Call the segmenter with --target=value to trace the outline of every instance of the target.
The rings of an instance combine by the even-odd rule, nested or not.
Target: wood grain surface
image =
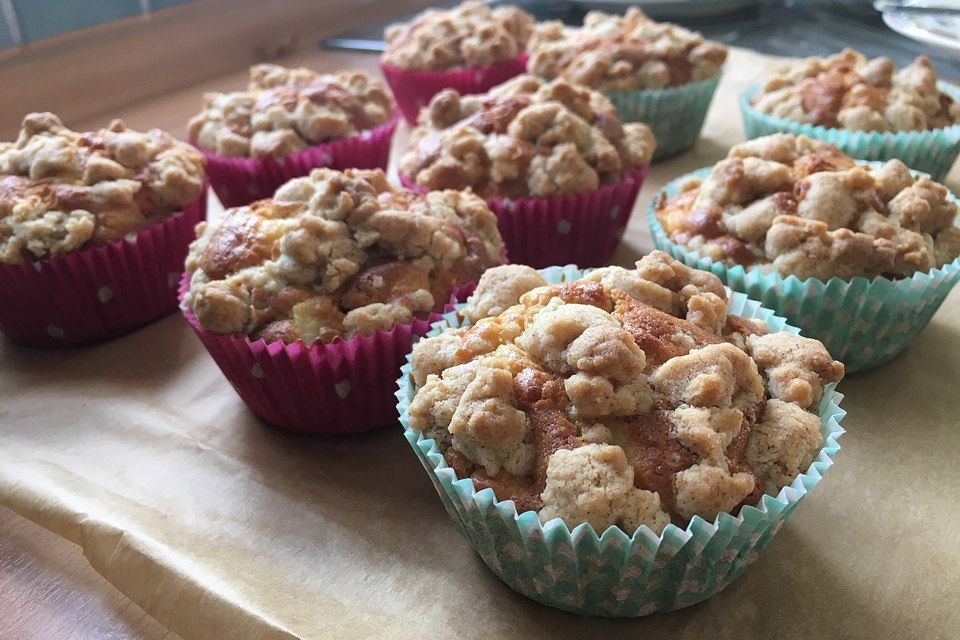
[[[119,640],[180,640],[179,636],[167,630],[118,591],[91,568],[79,547],[23,518],[7,508],[0,506],[0,637],[4,640],[72,640],[81,638]]]

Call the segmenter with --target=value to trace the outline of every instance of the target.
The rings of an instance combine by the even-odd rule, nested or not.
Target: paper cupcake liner
[[[194,228],[206,215],[207,189],[204,185],[200,198],[193,204],[161,221],[119,240],[39,261],[14,265],[0,264],[0,331],[17,342],[40,347],[61,347],[99,342],[122,335],[172,313],[177,309],[177,285],[190,244],[195,236]]]
[[[848,373],[870,369],[888,361],[906,348],[911,340],[925,327],[960,277],[960,258],[939,268],[900,279],[855,277],[847,281],[836,277],[825,282],[815,278],[801,279],[776,273],[765,273],[758,267],[731,266],[710,259],[671,241],[655,215],[655,204],[661,196],[657,193],[648,208],[647,217],[655,246],[689,266],[714,273],[728,286],[747,295],[784,316],[807,336],[821,340],[833,357],[843,362]],[[681,183],[693,177],[705,178],[711,169],[705,168],[671,181],[662,190],[668,195],[675,195]]]
[[[407,410],[415,393],[409,356],[398,381],[397,406],[406,438],[431,479],[447,511],[490,569],[512,589],[541,603],[578,614],[619,617],[634,617],[682,608],[707,599],[737,578],[757,557],[807,494],[820,480],[839,448],[837,438],[844,432],[839,423],[846,412],[838,406],[843,396],[828,384],[819,408],[824,445],[809,468],[775,496],[764,495],[757,505],[744,507],[737,517],[723,512],[711,523],[696,515],[684,530],[670,523],[659,536],[643,525],[630,536],[615,526],[599,533],[585,522],[571,530],[558,518],[542,524],[534,511],[518,514],[513,501],[497,501],[492,489],[476,490],[471,479],[458,479],[446,462],[432,439],[424,439],[421,433],[410,428]],[[772,331],[785,330],[795,334],[798,330],[741,293],[730,293],[729,313],[765,320]],[[580,278],[585,272],[570,267],[541,270],[550,283]],[[466,324],[454,313],[448,313],[427,335],[435,335],[446,327]]]
[[[586,267],[606,265],[619,244],[631,216],[637,195],[650,167],[645,166],[627,174],[621,182],[605,186],[590,192],[538,198],[486,199],[487,204],[497,217],[499,230],[512,262],[542,268],[550,265],[571,263]],[[400,181],[405,187],[422,191],[426,189],[401,174]]]
[[[826,127],[798,122],[762,113],[751,106],[751,100],[759,91],[759,87],[753,86],[740,94],[740,108],[746,137],[750,139],[780,132],[786,133],[801,134],[832,144],[851,157],[873,161],[882,161],[898,158],[910,168],[930,174],[937,181],[943,181],[960,152],[960,124],[944,128],[920,131],[892,132],[869,132]],[[960,88],[944,82],[938,82],[938,88],[960,102]]]
[[[613,91],[603,93],[617,109],[620,119],[625,122],[644,122],[653,130],[656,141],[656,148],[653,158],[654,162],[690,149],[695,145],[699,137],[713,96],[721,78],[721,72],[710,78],[670,88],[633,91]]]
[[[302,342],[288,343],[281,341],[268,342],[204,330],[191,310],[183,309],[183,315],[235,390],[253,413],[272,425],[297,432],[319,434],[348,434],[362,432],[396,423],[393,393],[395,377],[415,338],[424,335],[441,315],[433,312],[427,319],[397,325],[390,330],[325,344],[306,345]],[[475,287],[474,283],[456,286],[451,296],[450,305],[467,298]],[[183,274],[179,291],[181,302],[189,287],[189,275]]]
[[[483,93],[495,86],[526,72],[527,54],[523,53],[516,58],[484,67],[446,71],[436,71],[409,69],[403,69],[381,61],[380,68],[391,89],[395,100],[406,121],[412,125],[416,124],[420,109],[428,104],[432,97],[444,89],[449,88],[457,90],[460,95]]]
[[[206,159],[206,174],[215,193],[225,208],[241,206],[257,200],[271,197],[277,188],[291,179],[308,175],[313,169],[325,167],[340,170],[351,168],[369,169],[380,168],[385,170],[389,159],[392,137],[399,119],[396,114],[387,123],[353,136],[327,143],[313,146],[281,158],[236,158],[220,156],[197,146]]]

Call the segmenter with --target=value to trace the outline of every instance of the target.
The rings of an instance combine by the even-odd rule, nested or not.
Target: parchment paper
[[[960,292],[955,292],[905,354],[877,370],[846,379],[840,385],[849,415],[837,463],[747,574],[709,602],[678,612],[635,620],[586,619],[543,607],[510,591],[482,563],[456,531],[396,425],[358,438],[296,437],[259,423],[245,408],[179,315],[125,337],[97,347],[62,351],[31,351],[0,339],[0,502],[81,546],[95,569],[154,617],[187,640],[238,638],[496,637],[725,638],[954,638],[960,625],[960,557],[957,453],[960,449]],[[717,161],[742,135],[735,94],[767,72],[772,60],[747,51],[734,51],[697,150],[653,168],[616,262],[625,266],[652,247],[641,211],[655,188],[675,175]]]

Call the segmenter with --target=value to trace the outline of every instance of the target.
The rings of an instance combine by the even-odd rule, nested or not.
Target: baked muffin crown
[[[707,177],[680,186],[680,193],[657,204],[656,215],[670,239],[713,259],[730,264],[755,265],[803,278],[903,277],[942,266],[960,256],[960,231],[954,224],[959,209],[946,188],[926,177],[915,178],[902,162],[893,159],[876,168],[860,166],[836,148],[804,136],[777,133],[734,146],[725,159],[714,165]]]
[[[442,71],[466,68],[483,67],[515,58],[523,52],[533,25],[533,17],[516,7],[506,6],[493,9],[483,2],[469,1],[450,9],[428,9],[409,22],[389,25],[385,30],[384,37],[387,48],[381,59],[386,63],[399,68]]]
[[[292,180],[278,189],[273,198],[228,210],[218,222],[200,223],[185,265],[192,279],[184,303],[204,329],[272,341],[315,343],[370,334],[443,309],[455,284],[476,280],[484,270],[500,261],[501,241],[493,215],[482,200],[469,192],[443,191],[420,194],[391,188],[382,171],[315,169],[309,176]]]
[[[251,66],[248,87],[243,91],[204,94],[203,110],[189,120],[188,135],[193,144],[225,157],[282,157],[314,145],[358,134],[387,122],[391,117],[393,102],[383,83],[362,71],[346,71],[335,73],[318,73],[306,68],[290,68],[269,64]]]
[[[602,185],[620,181],[623,175],[648,163],[656,145],[649,128],[641,123],[622,124],[610,102],[599,93],[561,80],[548,82],[532,76],[518,76],[484,94],[461,96],[452,88],[440,92],[420,114],[419,123],[411,136],[412,149],[401,159],[400,171],[419,185],[433,189],[470,187],[483,197],[547,196],[591,191]]]
[[[194,202],[201,195],[203,180],[203,157],[188,145],[157,129],[141,133],[128,129],[121,120],[113,120],[107,128],[86,132],[75,132],[65,127],[55,114],[42,112],[25,115],[17,141],[0,143],[0,262],[17,264],[25,260],[38,260],[80,249],[87,245],[113,241],[152,224]]]
[[[753,107],[761,112],[799,122],[834,128],[868,131],[903,131],[937,129],[960,123],[960,105],[949,95],[939,90],[935,71],[927,56],[919,56],[909,65],[897,71],[889,57],[869,58],[849,48],[827,58],[812,57],[792,63],[768,80],[753,100]]]
[[[530,54],[528,68],[531,73],[549,79],[561,77],[578,84],[602,91],[656,89],[680,85],[712,77],[718,73],[726,59],[728,49],[720,43],[705,40],[701,35],[674,24],[654,22],[635,7],[630,7],[623,16],[594,11],[587,13],[582,27],[568,27],[559,21],[543,22],[535,27],[528,46]]]
[[[769,333],[762,323],[727,315],[725,291],[715,275],[690,269],[659,251],[639,260],[635,270],[611,267],[594,271],[581,280],[552,286],[513,266],[493,268],[483,278],[463,313],[473,318],[485,308],[502,308],[512,297],[516,303],[496,315],[476,319],[472,325],[420,341],[414,347],[411,372],[418,390],[407,410],[411,427],[434,439],[459,478],[471,478],[477,488],[492,488],[498,500],[513,499],[519,511],[536,510],[543,522],[559,516],[570,528],[587,521],[599,532],[614,524],[630,533],[643,523],[658,533],[669,521],[682,526],[695,515],[708,519],[758,501],[762,492],[775,493],[806,469],[822,445],[817,409],[825,384],[841,379],[844,365],[833,360],[819,342],[785,333]]]

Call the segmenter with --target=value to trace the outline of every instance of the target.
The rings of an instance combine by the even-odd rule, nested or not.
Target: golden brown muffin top
[[[450,9],[428,9],[407,23],[393,24],[386,28],[384,36],[387,48],[381,59],[386,63],[399,68],[438,71],[482,67],[513,59],[523,52],[532,28],[533,17],[513,5],[492,9],[483,2],[469,1]]]
[[[361,71],[349,71],[321,74],[306,68],[290,68],[269,64],[251,66],[249,84],[245,91],[204,94],[203,110],[188,122],[188,138],[199,147],[225,157],[282,157],[314,145],[355,135],[385,123],[390,119],[393,106],[392,98],[382,82]]]
[[[658,533],[670,521],[683,527],[695,514],[707,519],[756,503],[764,492],[775,494],[809,466],[822,445],[818,407],[826,383],[839,381],[844,366],[831,358],[819,341],[768,330],[763,323],[728,314],[725,291],[716,275],[687,268],[664,253],[655,252],[638,261],[634,270],[608,266],[571,283],[548,285],[524,267],[498,267],[486,272],[463,314],[476,323],[420,341],[414,347],[411,372],[418,390],[408,409],[411,427],[434,439],[459,478],[471,477],[477,489],[491,487],[499,500],[515,500],[518,511],[537,510],[543,522],[559,516],[570,528],[587,521],[599,532],[614,524],[629,533],[644,523]],[[498,315],[481,317],[485,309],[504,309]]]
[[[917,57],[913,63],[897,71],[889,58],[881,57],[871,59],[852,49],[845,50],[827,58],[812,57],[792,63],[766,82],[761,92],[753,98],[753,106],[761,112],[799,122],[834,128],[868,131],[905,131],[941,128],[960,123],[960,105],[937,87],[937,77],[930,60],[924,56]]]
[[[113,241],[152,224],[196,201],[201,193],[203,181],[203,157],[188,145],[157,129],[143,133],[127,129],[121,120],[113,120],[107,128],[86,132],[75,132],[65,127],[57,116],[51,113],[32,113],[25,116],[17,141],[0,143],[0,262],[16,264],[28,260],[39,260],[77,250],[90,245]]]
[[[228,210],[218,221],[200,223],[185,265],[192,278],[183,306],[193,311],[203,329],[270,341],[330,342],[336,338],[370,334],[440,311],[448,301],[454,284],[476,281],[485,269],[498,263],[502,244],[494,216],[481,198],[466,192],[442,191],[423,194],[391,188],[381,171],[315,169],[308,177],[294,179],[281,186],[272,198]]]
[[[623,16],[591,11],[585,16],[583,27],[569,27],[558,21],[540,23],[535,28],[528,47],[530,54],[528,69],[531,73],[549,79],[560,78],[601,91],[634,90],[666,88],[709,78],[717,74],[727,58],[727,47],[719,43],[706,40],[699,34],[674,24],[654,22],[636,7],[630,7]]]
[[[900,160],[892,160],[875,169],[858,165],[837,148],[803,136],[775,134],[734,146],[704,180],[691,180],[680,186],[680,193],[657,204],[656,215],[670,239],[714,260],[729,264],[760,265],[783,274],[806,278],[902,277],[944,265],[960,256],[960,230],[953,225],[959,210],[945,187],[925,177],[915,178]]]
[[[602,185],[620,181],[626,172],[638,169],[649,162],[655,147],[654,135],[644,123],[622,124],[610,102],[599,93],[561,80],[549,82],[530,76],[519,76],[483,94],[461,96],[452,88],[439,92],[421,113],[418,125],[411,135],[412,148],[400,161],[400,171],[419,185],[432,189],[463,189],[469,187],[484,197],[548,196],[591,191]]]

